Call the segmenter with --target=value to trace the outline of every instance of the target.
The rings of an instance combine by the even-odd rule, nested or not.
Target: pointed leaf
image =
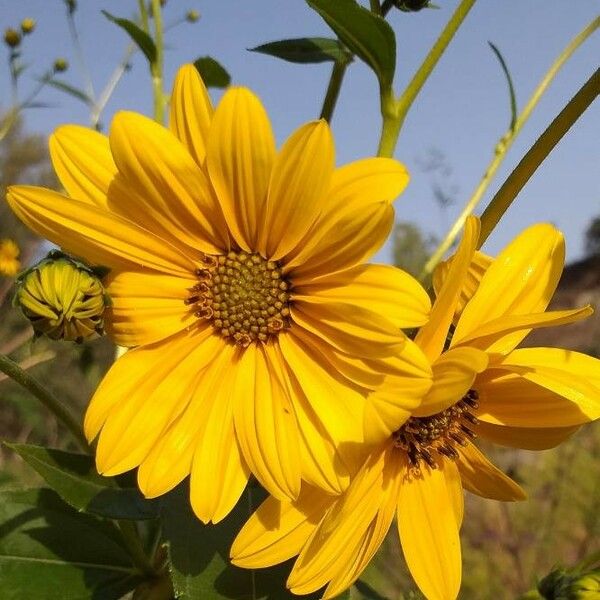
[[[209,87],[224,88],[228,86],[231,80],[230,76],[226,69],[216,60],[209,56],[205,56],[197,59],[194,63],[194,65],[200,74],[206,86]]]
[[[313,37],[309,38],[300,38],[281,40],[268,43],[249,49],[253,52],[257,52],[295,63],[320,63],[329,61],[334,62],[349,63],[352,59],[352,54],[344,45],[334,38]]]
[[[104,16],[127,32],[130,37],[136,44],[146,57],[151,64],[155,62],[157,54],[155,43],[148,33],[144,31],[135,23],[127,19],[116,17],[103,9],[102,12]]]
[[[146,500],[134,485],[125,486],[125,478],[103,477],[97,473],[93,458],[89,456],[22,444],[5,444],[17,453],[32,467],[39,473],[49,486],[59,494],[63,500],[79,511],[114,519],[129,519],[138,520],[158,517],[158,502]]]
[[[507,81],[510,103],[510,110],[511,114],[510,129],[514,129],[517,118],[517,111],[516,96],[512,78],[508,69],[508,67],[500,51],[492,42],[488,41],[488,43],[500,63],[502,69]]]
[[[396,46],[395,35],[389,24],[382,18],[372,13],[353,0],[307,0],[308,4],[319,13],[344,44],[354,53],[370,66],[377,76],[382,87],[387,88],[391,86],[394,75],[396,58]]]
[[[63,81],[52,78],[45,80],[47,84],[72,96],[80,100],[88,105],[92,105],[93,101],[84,91],[69,84]]]

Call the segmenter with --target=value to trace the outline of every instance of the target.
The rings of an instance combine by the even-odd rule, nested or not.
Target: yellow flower
[[[18,245],[12,239],[2,239],[0,242],[0,275],[3,275],[11,277],[15,276],[18,272],[20,268],[20,263],[18,259],[20,252]]]
[[[361,264],[385,241],[393,222],[392,202],[409,180],[404,167],[391,159],[367,158],[335,170],[333,138],[325,121],[310,122],[293,133],[277,153],[267,114],[257,97],[245,88],[228,88],[215,111],[197,71],[190,65],[182,67],[174,83],[169,130],[136,113],[118,113],[107,137],[83,127],[63,126],[50,139],[51,158],[69,198],[48,190],[19,186],[9,189],[8,202],[25,223],[72,254],[111,269],[106,284],[112,303],[106,318],[106,329],[120,346],[134,347],[116,362],[97,389],[83,423],[90,441],[99,434],[96,459],[99,471],[110,476],[139,466],[138,483],[148,498],[165,493],[191,473],[191,503],[203,521],[220,521],[235,505],[251,473],[277,498],[297,497],[302,480],[332,493],[342,492],[363,450],[364,404],[385,379],[398,393],[390,402],[381,401],[393,422],[405,420],[432,383],[428,360],[399,328],[420,326],[427,320],[431,300],[418,283],[406,273],[388,266]]]
[[[429,600],[454,600],[460,590],[461,558],[459,531],[463,516],[463,488],[484,497],[508,502],[526,498],[521,488],[497,468],[475,447],[474,436],[508,446],[535,450],[553,447],[571,435],[579,426],[600,416],[600,361],[580,353],[554,348],[515,348],[532,328],[572,322],[592,313],[590,307],[567,311],[545,312],[564,266],[563,236],[551,225],[536,225],[523,232],[493,260],[474,254],[480,225],[474,217],[468,221],[461,246],[445,270],[446,278],[437,278],[439,292],[428,323],[418,333],[415,340],[431,360],[435,382],[419,408],[370,454],[344,494],[335,499],[306,486],[295,503],[268,498],[242,529],[231,550],[234,564],[252,569],[278,563],[299,554],[287,584],[294,593],[305,594],[327,586],[324,598],[332,598],[355,582],[377,550],[397,514],[399,535],[406,562],[418,586]],[[449,343],[447,336],[452,320],[455,324]]]

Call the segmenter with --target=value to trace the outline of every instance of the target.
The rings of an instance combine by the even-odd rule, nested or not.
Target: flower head
[[[536,449],[551,448],[570,436],[580,425],[600,417],[600,360],[582,354],[554,348],[514,349],[533,328],[572,322],[592,313],[589,307],[567,311],[545,311],[559,280],[564,260],[563,236],[551,225],[536,225],[523,232],[493,260],[476,254],[479,222],[471,217],[457,253],[438,278],[438,294],[428,323],[419,330],[415,340],[431,362],[434,384],[410,419],[390,430],[389,437],[370,454],[344,494],[335,500],[307,487],[295,503],[268,499],[243,528],[232,548],[233,563],[252,568],[268,566],[299,555],[287,584],[294,593],[305,594],[326,586],[325,599],[338,595],[358,578],[385,537],[395,514],[405,559],[418,586],[428,599],[453,600],[458,594],[461,578],[461,556],[459,530],[463,517],[463,488],[480,496],[509,502],[526,498],[522,488],[492,464],[476,446],[476,437],[512,447]],[[374,427],[379,430],[389,424],[377,418]],[[279,528],[269,529],[272,523],[280,523]],[[373,417],[377,414],[376,398]]]
[[[20,263],[18,259],[20,252],[18,245],[12,239],[4,239],[0,241],[0,275],[3,275],[11,277],[16,275],[20,268]]]
[[[252,472],[277,498],[297,498],[302,480],[334,494],[345,488],[364,447],[364,408],[385,380],[397,394],[381,401],[388,419],[396,423],[406,419],[431,385],[431,369],[424,355],[399,329],[424,324],[430,309],[429,296],[411,276],[389,266],[362,264],[385,240],[393,222],[392,202],[409,180],[403,165],[389,159],[365,159],[335,170],[333,140],[327,123],[316,120],[297,129],[277,152],[269,120],[258,98],[245,88],[228,88],[216,110],[194,66],[183,66],[174,83],[169,130],[136,113],[120,113],[115,117],[108,138],[83,127],[63,126],[50,139],[54,167],[69,197],[38,188],[12,187],[7,198],[15,213],[34,230],[92,264],[110,267],[106,284],[112,303],[106,318],[107,331],[119,345],[133,348],[117,361],[98,388],[86,414],[85,431],[90,440],[98,436],[97,465],[102,474],[117,474],[139,466],[138,483],[147,497],[165,493],[191,473],[191,502],[200,519],[218,521],[234,506]]]
[[[21,21],[21,30],[24,35],[26,35],[32,33],[36,26],[36,22],[34,19],[30,18],[26,18]]]

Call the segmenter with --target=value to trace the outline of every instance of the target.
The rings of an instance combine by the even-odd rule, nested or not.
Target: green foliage
[[[309,38],[298,38],[275,41],[261,45],[249,50],[261,53],[282,59],[290,62],[303,64],[308,63],[336,62],[345,63],[352,61],[352,53],[342,44],[338,40],[333,38],[313,37]]]
[[[393,235],[393,248],[394,264],[413,275],[418,275],[425,264],[435,245],[436,240],[431,236],[427,236],[420,230],[418,226],[408,222],[401,222],[396,224]]]
[[[507,81],[509,95],[511,119],[509,128],[512,130],[515,126],[517,118],[517,107],[515,90],[511,75],[506,62],[499,49],[493,43],[488,41],[489,45],[496,56],[500,64]]]
[[[588,256],[593,256],[600,255],[600,217],[597,217],[591,221],[586,231],[585,238],[585,248]]]
[[[395,35],[391,27],[384,19],[364,8],[353,0],[338,0],[334,2],[327,0],[306,0],[309,5],[319,13],[344,44],[354,53],[371,67],[378,79],[382,89],[387,89],[391,87],[394,76],[396,61],[396,46]]]
[[[54,78],[50,78],[45,80],[46,84],[50,86],[60,90],[77,99],[89,106],[93,106],[94,101],[82,90],[63,81]]]
[[[213,58],[209,56],[205,56],[197,59],[194,63],[194,65],[200,74],[206,86],[209,87],[224,88],[229,85],[231,78],[229,74],[221,64]]]
[[[126,32],[146,57],[149,63],[153,63],[156,61],[157,53],[156,46],[150,35],[140,28],[137,24],[130,20],[116,17],[104,10],[101,10],[102,14],[110,21],[116,24]]]

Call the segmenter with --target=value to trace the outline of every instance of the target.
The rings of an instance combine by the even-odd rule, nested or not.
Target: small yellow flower
[[[20,269],[20,263],[18,259],[20,252],[18,245],[12,239],[2,239],[0,242],[0,275],[3,275],[11,277],[15,276]]]
[[[7,28],[4,33],[4,40],[7,46],[11,48],[15,48],[19,46],[21,42],[21,34],[16,30],[12,28]]]
[[[21,30],[24,35],[30,34],[34,30],[36,25],[36,21],[31,18],[27,18],[22,20],[21,25]]]
[[[15,213],[32,229],[92,264],[110,267],[107,288],[112,304],[107,315],[107,331],[119,345],[133,348],[114,364],[94,395],[85,417],[85,433],[91,441],[98,435],[97,464],[99,471],[112,476],[139,466],[138,483],[149,498],[165,493],[191,473],[191,504],[202,521],[219,521],[233,508],[253,472],[264,487],[280,498],[297,498],[302,480],[334,494],[343,491],[363,447],[365,405],[385,380],[397,394],[384,404],[391,420],[402,423],[431,386],[431,369],[424,355],[399,329],[423,325],[431,309],[428,295],[411,276],[390,266],[363,264],[385,241],[393,222],[392,202],[409,182],[405,168],[393,159],[369,158],[336,169],[332,135],[325,120],[302,125],[277,152],[269,119],[259,99],[246,88],[228,88],[216,110],[193,64],[179,70],[173,89],[169,130],[134,112],[116,115],[108,137],[79,126],[62,126],[50,139],[51,158],[68,197],[40,188],[18,186],[10,188],[7,198]]]
[[[107,303],[104,289],[98,277],[89,269],[59,252],[51,252],[48,257],[21,275],[18,279],[14,303],[20,307],[23,313],[30,321],[37,335],[46,335],[53,339],[80,342],[84,339],[103,333],[103,316]]]
[[[64,72],[68,69],[69,65],[68,61],[66,59],[62,58],[58,58],[54,61],[53,66],[53,68],[55,72],[59,73],[60,72]]]
[[[186,20],[191,23],[195,23],[196,22],[200,19],[200,15],[198,11],[196,10],[189,10],[186,14]]]
[[[459,531],[463,517],[463,488],[480,496],[505,501],[524,500],[524,491],[489,461],[474,443],[475,437],[512,447],[536,450],[552,447],[566,439],[582,424],[600,417],[600,361],[581,353],[552,348],[515,348],[533,328],[570,323],[591,314],[591,308],[545,312],[561,274],[564,261],[563,235],[550,225],[536,225],[523,232],[493,260],[475,253],[479,229],[478,220],[470,218],[459,250],[446,269],[446,277],[438,277],[438,294],[428,323],[418,331],[415,341],[431,361],[434,379],[432,388],[409,420],[395,428],[390,420],[376,418],[380,409],[375,402],[371,419],[374,428],[391,430],[389,438],[374,450],[353,479],[347,491],[337,499],[307,486],[295,503],[268,498],[239,533],[231,552],[234,564],[249,568],[268,567],[299,554],[287,584],[294,593],[306,594],[327,586],[323,598],[334,598],[357,579],[379,547],[396,516],[404,558],[421,592],[430,600],[455,600],[461,584],[461,553]],[[450,342],[447,332],[454,321]]]

